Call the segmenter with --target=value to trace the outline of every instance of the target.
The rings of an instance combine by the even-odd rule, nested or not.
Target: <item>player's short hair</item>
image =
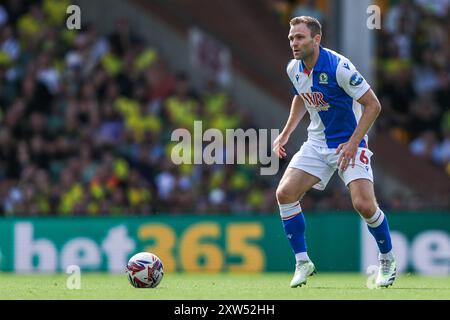
[[[305,23],[310,30],[311,32],[311,36],[313,37],[318,34],[322,36],[322,27],[320,23],[316,18],[309,16],[300,16],[298,17],[294,17],[294,18],[290,20],[290,26],[293,26],[301,23]]]

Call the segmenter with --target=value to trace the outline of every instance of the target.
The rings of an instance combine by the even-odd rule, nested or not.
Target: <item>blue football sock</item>
[[[305,235],[305,219],[300,207],[299,202],[289,204],[284,204],[280,205],[280,211],[285,232],[287,237],[289,241],[294,254],[296,254],[307,251]]]
[[[285,232],[292,248],[294,253],[306,252],[307,251],[305,235],[305,221],[304,217],[302,213],[301,213],[287,220],[283,220],[283,224]]]
[[[368,229],[375,239],[377,243],[380,253],[384,254],[389,252],[392,250],[392,246],[390,233],[389,226],[387,218],[382,211],[378,208],[375,214],[371,218],[366,220],[368,225]]]

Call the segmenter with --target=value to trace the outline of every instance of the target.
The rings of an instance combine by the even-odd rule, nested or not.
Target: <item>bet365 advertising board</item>
[[[64,272],[69,265],[77,265],[84,271],[123,272],[127,261],[134,254],[141,251],[153,252],[161,258],[166,272],[281,272],[293,270],[295,262],[278,214],[251,216],[203,216],[159,215],[143,217],[53,218],[0,218],[0,270],[19,272]],[[369,266],[377,264],[377,247],[365,225],[355,212],[306,213],[308,252],[320,272],[365,272]],[[450,275],[450,213],[421,212],[388,214],[399,271],[438,275]]]

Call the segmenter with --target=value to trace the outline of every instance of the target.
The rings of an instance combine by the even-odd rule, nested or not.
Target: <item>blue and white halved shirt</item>
[[[347,142],[352,135],[362,115],[362,106],[357,102],[371,87],[347,58],[331,50],[320,47],[320,53],[315,66],[311,71],[306,70],[302,60],[291,60],[287,67],[287,72],[294,87],[294,93],[302,98],[310,115],[311,122],[308,128],[308,141],[318,146],[332,148],[337,148],[339,144]],[[367,148],[367,134],[358,146]]]

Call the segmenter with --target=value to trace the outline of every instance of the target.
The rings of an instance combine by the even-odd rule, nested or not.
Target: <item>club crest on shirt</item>
[[[362,83],[364,79],[363,78],[358,72],[355,72],[351,77],[349,82],[351,86],[356,86]]]
[[[327,74],[322,72],[321,74],[320,72],[319,79],[319,84],[328,84],[328,76]]]
[[[311,92],[309,93],[300,93],[300,95],[303,99],[305,101],[305,105],[309,108],[312,108],[317,111],[326,111],[328,110],[330,106],[324,99],[323,93],[321,92]]]

